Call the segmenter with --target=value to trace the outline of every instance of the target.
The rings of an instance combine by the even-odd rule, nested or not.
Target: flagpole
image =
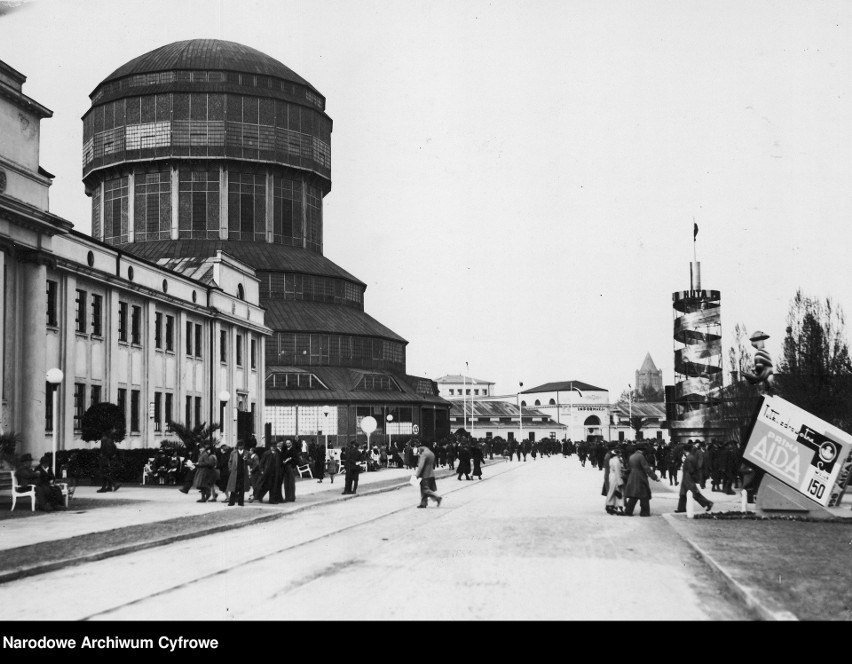
[[[697,222],[696,224],[695,219],[693,216],[694,232],[693,244],[694,246],[694,262],[697,263],[697,259],[696,242],[698,229],[697,228]]]

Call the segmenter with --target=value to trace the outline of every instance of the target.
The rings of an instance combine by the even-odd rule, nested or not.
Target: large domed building
[[[331,188],[331,118],[325,113],[326,98],[306,80],[267,54],[237,43],[207,39],[176,42],[137,57],[109,74],[91,93],[91,108],[84,114],[83,181],[92,201],[92,231],[94,238],[174,270],[196,275],[201,260],[221,252],[255,268],[267,325],[274,330],[265,347],[266,405],[263,418],[267,436],[309,436],[320,433],[349,438],[360,432],[360,419],[371,414],[379,423],[378,432],[408,435],[418,431],[430,439],[449,432],[449,403],[440,398],[433,381],[406,375],[406,340],[364,312],[365,284],[323,255],[323,200]]]

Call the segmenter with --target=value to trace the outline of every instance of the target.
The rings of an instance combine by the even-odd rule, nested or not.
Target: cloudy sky
[[[620,394],[650,351],[667,384],[674,382],[671,293],[688,288],[695,221],[703,287],[721,291],[724,345],[729,346],[735,322],[770,333],[768,348],[777,358],[789,303],[797,289],[852,310],[848,227],[852,205],[852,2],[491,0],[254,0],[35,0],[0,3],[0,58],[29,78],[23,92],[55,112],[42,126],[42,166],[55,175],[50,210],[89,233],[89,205],[81,183],[82,117],[97,84],[126,61],[172,41],[212,37],[244,43],[281,61],[324,93],[332,120],[332,191],[325,199],[325,255],[366,283],[366,311],[408,340],[408,373],[434,378],[461,371],[494,382],[499,393],[557,380],[582,380]]]

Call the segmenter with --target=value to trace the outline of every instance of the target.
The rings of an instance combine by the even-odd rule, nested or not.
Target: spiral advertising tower
[[[675,417],[670,422],[673,441],[684,442],[689,439],[706,441],[724,435],[721,409],[722,367],[720,291],[701,289],[700,263],[694,261],[691,266],[690,290],[673,292],[674,325],[674,364],[676,379],[674,393]]]

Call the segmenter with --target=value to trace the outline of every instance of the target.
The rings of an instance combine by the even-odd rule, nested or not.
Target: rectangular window
[[[226,363],[228,358],[227,347],[228,346],[227,331],[221,329],[220,334],[220,362]]]
[[[196,426],[201,423],[202,398],[197,395],[194,399],[194,419]]]
[[[101,402],[102,388],[100,385],[92,385],[90,391],[90,406],[94,405]]]
[[[196,323],[195,328],[195,358],[202,358],[202,325]]]
[[[76,289],[75,308],[75,328],[76,332],[82,333],[86,332],[87,313],[86,308],[87,293],[84,290]]]
[[[154,334],[155,348],[162,349],[162,345],[163,341],[162,335],[163,315],[159,312],[155,312],[155,327]]]
[[[188,427],[192,427],[192,418],[191,420],[192,412],[192,396],[185,396],[185,415],[184,426]]]
[[[102,326],[103,316],[103,297],[97,294],[93,294],[91,304],[91,313],[92,317],[91,321],[92,327],[92,335],[101,337],[103,332]]]
[[[131,343],[134,345],[141,345],[141,313],[142,315],[141,307],[133,305],[131,309]]]
[[[131,390],[130,415],[130,428],[131,432],[140,432],[140,390]]]
[[[128,304],[125,302],[119,302],[118,321],[118,341],[123,342],[127,342],[128,338],[127,333]]]
[[[256,340],[252,339],[250,342],[250,365],[251,369],[256,369],[257,363],[256,365],[257,353],[257,347]]]
[[[58,297],[58,285],[57,281],[47,280],[47,310],[46,314],[47,326],[52,327],[58,327],[57,299]]]
[[[165,345],[166,351],[174,351],[174,317],[166,315],[165,320],[166,318],[165,329]]]
[[[193,356],[193,323],[188,321],[186,324],[186,333],[185,338],[186,356]]]
[[[162,430],[161,418],[162,412],[162,392],[154,392],[154,431],[158,432]]]
[[[243,366],[242,340],[243,341],[242,335],[236,335],[236,366]]]
[[[45,433],[53,433],[53,393],[54,387],[51,383],[47,382],[45,384],[45,392],[46,396],[45,403]]]
[[[75,431],[81,430],[82,426],[82,418],[85,411],[85,384],[79,383],[74,384],[73,404],[73,426]]]
[[[126,418],[126,404],[127,400],[126,398],[127,390],[124,388],[118,388],[117,393],[117,400],[116,405],[118,406],[122,416]]]
[[[165,393],[165,411],[164,415],[166,431],[172,431],[171,424],[173,420],[173,394],[169,393]]]

